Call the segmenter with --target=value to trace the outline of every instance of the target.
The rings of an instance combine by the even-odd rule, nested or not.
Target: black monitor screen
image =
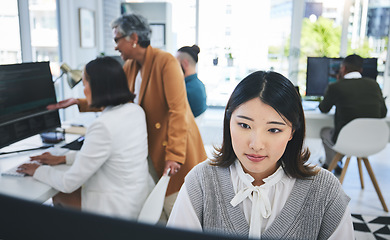
[[[58,110],[49,112],[46,108],[47,104],[56,103],[56,97],[50,69],[49,62],[36,62],[34,63],[27,63],[7,65],[0,65],[0,148],[20,140],[42,132],[50,130],[55,128],[61,126]]]
[[[306,88],[306,96],[323,96],[328,84],[336,81],[336,75],[338,74],[341,62],[342,62],[343,58],[337,58],[315,57],[308,57],[307,62]],[[363,58],[363,69],[362,76],[371,78],[375,80],[378,74],[377,69],[377,58]]]

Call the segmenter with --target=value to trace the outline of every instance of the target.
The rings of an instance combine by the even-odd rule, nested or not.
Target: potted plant
[[[228,51],[227,52],[225,55],[227,60],[227,66],[229,67],[233,66],[233,59],[234,59],[232,54],[231,49],[229,46],[228,48],[224,48]]]

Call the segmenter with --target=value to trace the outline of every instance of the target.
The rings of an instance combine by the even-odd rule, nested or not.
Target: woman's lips
[[[255,162],[259,162],[265,159],[266,157],[267,156],[254,155],[246,154],[247,157],[250,161]]]

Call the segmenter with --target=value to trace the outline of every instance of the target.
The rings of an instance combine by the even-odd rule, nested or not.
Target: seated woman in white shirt
[[[303,147],[305,132],[305,120],[300,98],[292,83],[288,79],[277,73],[259,71],[249,75],[238,84],[227,103],[224,120],[223,141],[221,148],[216,149],[215,158],[199,164],[189,172],[180,191],[166,226],[254,238],[273,239],[354,239],[353,227],[350,212],[348,208],[349,197],[345,194],[337,178],[326,170],[307,164],[310,153],[307,148]]]
[[[38,161],[42,164],[32,163],[21,165],[19,171],[32,176],[36,179],[47,184],[60,191],[53,199],[54,205],[62,205],[111,216],[129,219],[136,219],[149,192],[148,180],[150,180],[147,160],[148,150],[146,121],[144,111],[139,105],[132,103],[135,95],[129,91],[127,79],[121,66],[114,58],[104,57],[89,62],[85,67],[83,75],[84,93],[90,106],[103,109],[102,113],[90,126],[87,130],[84,143],[79,152],[72,152],[64,156],[54,156],[49,153],[31,157],[32,160]],[[64,163],[73,165],[66,171],[62,171],[50,166]]]

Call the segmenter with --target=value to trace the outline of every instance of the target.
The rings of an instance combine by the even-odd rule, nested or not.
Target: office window
[[[18,0],[9,0],[7,1],[0,1],[0,33],[2,37],[0,39],[0,64],[9,64],[22,62],[22,51],[32,51],[32,59],[26,59],[23,61],[50,61],[50,66],[54,77],[59,76],[60,72],[59,65],[59,47],[57,21],[56,0],[28,0],[28,9],[30,18],[21,23],[30,27],[31,42],[26,43],[32,47],[23,50],[21,46],[23,36],[20,35],[20,22],[19,24]]]
[[[60,76],[59,43],[58,36],[57,11],[56,0],[29,0],[30,28],[31,34],[32,60],[35,61],[50,61],[50,67],[54,78]]]
[[[372,57],[378,58],[378,83],[383,87],[383,73],[385,67],[390,16],[390,1],[352,0],[347,10],[349,15],[346,34],[348,43],[341,44],[344,7],[345,2],[338,0],[306,0],[303,8],[304,16],[301,33],[291,33],[291,24],[294,1],[290,0],[265,1],[247,0],[244,5],[240,0],[189,0],[185,1],[171,0],[172,8],[172,30],[176,45],[173,50],[185,45],[192,45],[197,40],[201,51],[199,56],[198,71],[199,78],[205,83],[208,97],[208,105],[215,106],[224,106],[231,92],[240,80],[251,72],[258,70],[274,70],[288,77],[289,71],[290,41],[292,35],[300,34],[300,47],[295,53],[299,58],[297,78],[295,83],[299,86],[302,95],[305,96],[307,57],[338,57],[355,53],[367,58]],[[196,22],[196,10],[199,11],[198,26]]]
[[[348,21],[347,38],[348,38],[347,49],[345,49],[346,55],[357,54],[365,58],[378,58],[378,73],[377,81],[382,88],[384,82],[383,75],[385,67],[387,48],[387,39],[389,34],[390,14],[390,2],[386,1],[358,0],[353,0],[348,8],[349,18],[343,20],[344,1],[334,0],[330,1],[318,1],[314,3],[310,1],[306,1],[305,10],[305,18],[303,22],[301,37],[301,52],[298,84],[301,90],[301,94],[305,95],[307,57],[340,57],[342,50],[340,47],[343,21]],[[312,4],[320,4],[315,9]]]
[[[388,39],[390,26],[390,1],[375,1],[371,0],[369,1],[361,1],[360,6],[361,11],[359,11],[361,20],[359,30],[359,37],[356,39],[354,44],[361,49],[363,54],[367,57],[373,57],[378,58],[378,75],[377,79],[378,83],[382,86],[384,85],[384,74],[386,61],[387,51],[388,51],[387,46]],[[351,40],[351,49],[352,48],[352,38]],[[353,48],[351,52],[356,50]]]
[[[244,2],[237,0],[199,0],[199,44],[201,51],[199,58],[198,69],[199,78],[205,83],[207,94],[207,104],[210,106],[225,106],[230,95],[237,84],[245,77],[252,72],[259,70],[268,70],[272,69],[287,74],[288,64],[287,58],[284,54],[284,50],[289,38],[291,19],[291,11],[292,1],[269,1],[247,0]],[[290,9],[290,14],[285,14],[286,9]]]
[[[0,36],[1,34],[0,43],[0,64],[4,64],[21,63],[21,51],[18,13],[17,0],[8,0],[6,1],[0,1]]]
[[[208,97],[208,106],[225,106],[230,95],[237,83],[250,73],[257,70],[267,70],[272,69],[287,75],[288,71],[288,63],[285,51],[288,45],[291,25],[291,18],[292,0],[265,1],[251,0],[246,0],[244,4],[241,0],[169,0],[172,6],[172,35],[175,40],[172,54],[175,54],[175,50],[186,45],[190,46],[198,41],[200,49],[198,68],[198,76],[205,84]],[[199,12],[198,26],[196,20],[196,10]],[[142,2],[156,2],[156,0],[147,0]],[[139,1],[126,1],[130,2],[141,2]]]

